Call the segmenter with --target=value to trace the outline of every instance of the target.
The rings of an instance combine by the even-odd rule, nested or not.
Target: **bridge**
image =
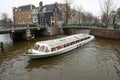
[[[40,26],[34,26],[36,27],[32,26],[30,27],[28,26],[14,26],[10,27],[0,27],[0,34],[10,33],[13,32],[17,32],[26,31],[28,29],[32,30],[34,29],[41,30],[39,29],[44,29],[46,27]]]
[[[28,25],[14,25],[10,27],[4,27],[6,26],[0,27],[0,34],[4,34],[9,33],[11,38],[14,40],[12,41],[15,41],[21,39],[29,40],[33,34],[36,36],[42,35],[44,33],[50,34],[51,36],[52,32],[58,32],[56,31],[52,31],[57,29],[52,29],[55,27],[48,27],[42,26]],[[70,29],[88,29],[91,27],[89,26],[79,26],[71,25],[73,26],[68,25],[70,26],[66,25],[68,26],[63,26],[61,27],[65,33],[70,33]]]
[[[15,25],[8,27],[10,26],[4,25],[0,25],[0,34],[4,34],[9,33],[11,38],[13,39],[13,41],[21,40],[22,39],[29,40],[34,33],[37,37],[38,33],[39,33],[45,30],[45,27],[41,26],[37,26],[23,25]]]

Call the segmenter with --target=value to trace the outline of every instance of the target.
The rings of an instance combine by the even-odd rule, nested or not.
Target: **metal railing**
[[[43,28],[45,27],[43,26],[31,25],[21,24],[23,25],[19,25],[13,24],[15,25],[0,25],[0,34],[5,33],[10,33],[8,32],[13,31],[18,30],[16,31],[21,30],[25,30],[29,28],[30,29]]]
[[[111,25],[98,24],[70,24],[68,25],[62,25],[63,28],[102,28],[109,29],[120,30],[120,25],[115,24],[117,25],[109,24]]]

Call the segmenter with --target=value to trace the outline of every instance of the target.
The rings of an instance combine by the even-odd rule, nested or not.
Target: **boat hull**
[[[43,58],[53,56],[62,54],[72,50],[81,46],[93,40],[94,38],[94,36],[91,36],[89,39],[85,40],[70,46],[64,48],[59,50],[53,51],[55,52],[47,53],[42,53],[40,52],[36,53],[36,52],[32,54],[25,54],[25,55],[30,57],[31,58]],[[34,52],[34,51],[33,50],[33,52]]]

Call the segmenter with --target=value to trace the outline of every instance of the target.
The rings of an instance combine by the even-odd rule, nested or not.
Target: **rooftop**
[[[31,5],[27,5],[18,7],[17,11],[22,11],[35,9],[35,6],[30,4]]]

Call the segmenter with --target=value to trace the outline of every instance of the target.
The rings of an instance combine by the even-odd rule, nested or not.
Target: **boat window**
[[[34,49],[37,50],[38,50],[39,46],[38,44],[35,44]]]
[[[82,41],[90,38],[90,36],[88,37],[86,37],[80,40]]]
[[[39,50],[40,51],[42,51],[43,52],[45,48],[45,46],[41,46]]]
[[[45,49],[45,52],[50,52],[50,51],[47,46]]]
[[[55,48],[51,48],[51,51],[55,51]]]
[[[60,49],[61,49],[65,47],[62,45],[55,48]]]
[[[70,43],[72,44],[71,45],[75,44],[77,42],[74,41]]]
[[[81,40],[77,40],[76,43],[79,43],[80,41]]]

